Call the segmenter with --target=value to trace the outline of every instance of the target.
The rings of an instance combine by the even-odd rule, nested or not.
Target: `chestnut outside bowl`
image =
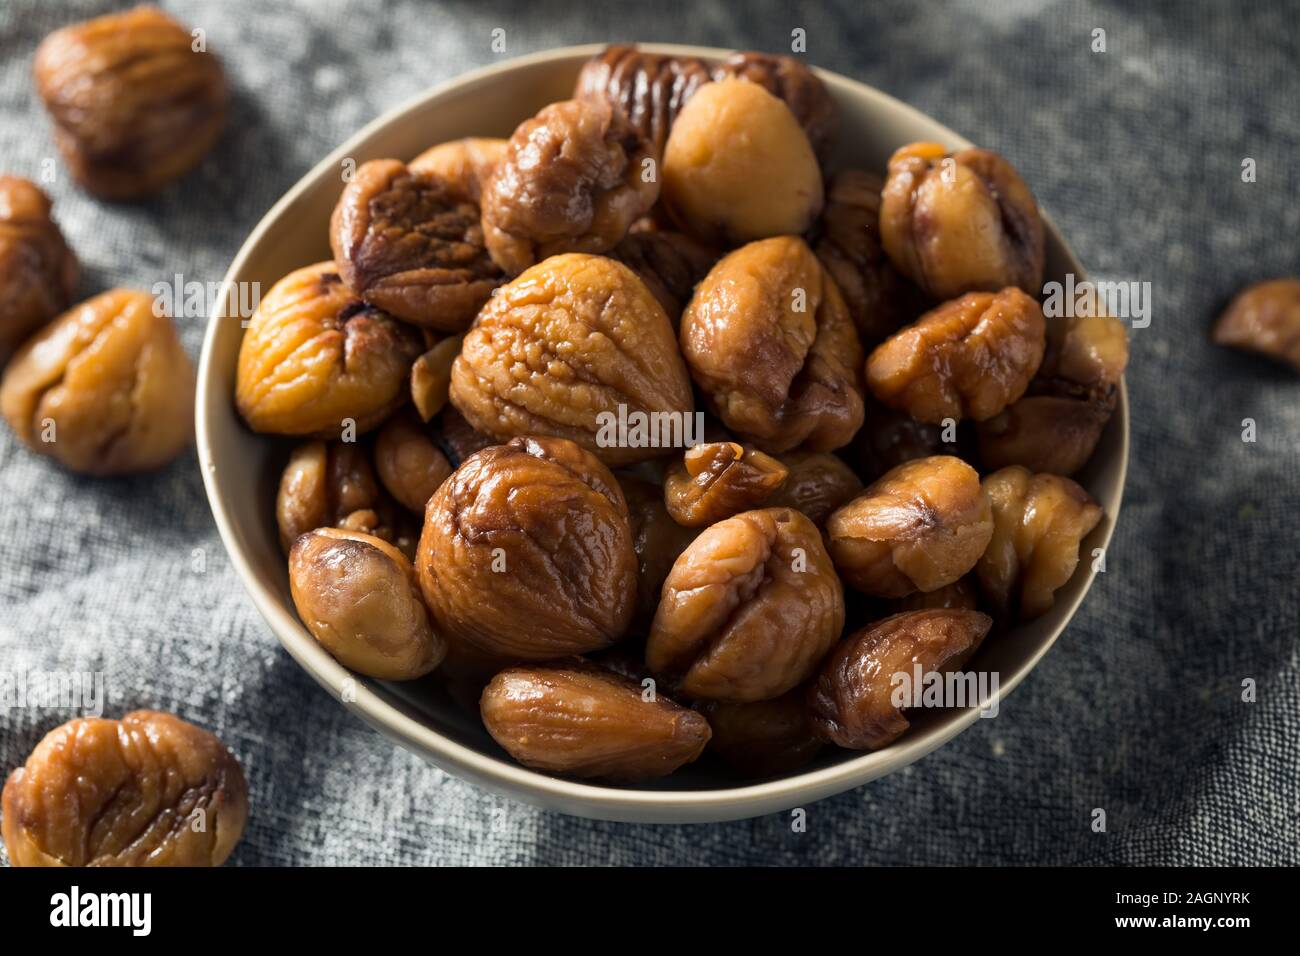
[[[605,786],[550,777],[518,765],[491,739],[476,718],[457,708],[433,680],[393,684],[353,675],[326,652],[300,624],[292,603],[274,517],[274,495],[290,443],[254,434],[240,420],[233,401],[236,364],[243,328],[233,304],[218,303],[209,322],[200,360],[196,412],[197,444],[207,494],[225,547],[252,600],[287,651],[316,680],[373,727],[448,772],[486,788],[541,807],[581,816],[622,821],[687,823],[739,819],[800,806],[858,786],[910,764],[945,743],[979,719],[977,708],[914,711],[911,728],[897,743],[877,752],[857,753],[829,748],[803,771],[757,782],[740,781],[706,759],[660,781],[638,787]],[[443,84],[372,122],[313,168],[262,219],[237,254],[226,276],[226,298],[242,283],[258,283],[263,292],[294,268],[330,258],[326,226],[341,189],[344,160],[410,159],[433,144],[468,136],[509,136],[517,124],[548,103],[569,98],[581,64],[602,46],[567,47],[504,62]],[[1103,507],[1106,515],[1082,546],[1079,567],[1046,615],[988,641],[969,667],[999,673],[1001,697],[1014,690],[1062,633],[1094,580],[1092,549],[1106,547],[1119,511],[1128,455],[1128,396],[1121,385],[1118,407],[1080,481]],[[851,163],[882,171],[895,148],[916,140],[939,141],[956,150],[971,143],[901,102],[846,77],[819,70],[843,115],[836,166]],[[1061,280],[1068,271],[1081,278],[1083,271],[1052,223],[1047,222],[1047,278]],[[646,44],[646,49],[721,60],[729,50]]]

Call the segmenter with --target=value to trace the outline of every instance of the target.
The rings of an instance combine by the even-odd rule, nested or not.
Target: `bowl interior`
[[[560,780],[520,768],[492,741],[478,721],[455,706],[432,680],[392,684],[352,675],[322,649],[296,619],[288,589],[286,563],[278,543],[273,508],[279,473],[293,443],[257,436],[244,427],[233,405],[235,367],[243,329],[235,309],[221,303],[209,324],[201,357],[196,416],[198,445],[207,491],[224,543],[249,594],[284,646],[313,676],[377,729],[451,772],[488,787],[549,808],[608,819],[681,822],[738,818],[798,805],[859,784],[910,763],[960,732],[977,718],[975,710],[917,711],[909,734],[886,750],[861,755],[832,749],[801,773],[767,781],[741,782],[707,758],[659,782],[635,788],[606,787]],[[467,136],[505,136],[545,104],[569,97],[579,66],[598,46],[568,48],[504,63],[446,84],[372,123],[315,167],[267,214],[238,253],[226,277],[228,295],[255,282],[263,294],[292,269],[330,258],[326,227],[348,169],[374,158],[409,159],[435,143]],[[1064,628],[1092,581],[1092,549],[1106,546],[1118,513],[1127,457],[1127,398],[1122,389],[1119,406],[1080,481],[1106,510],[1104,519],[1084,543],[1080,565],[1047,615],[988,641],[968,667],[998,672],[1003,696],[1024,677]],[[946,128],[891,98],[842,76],[821,73],[842,113],[843,125],[835,165],[858,165],[882,172],[890,153],[904,143],[928,138],[958,149],[971,144]],[[1053,226],[1047,222],[1047,278],[1083,272]],[[651,48],[720,60],[729,51],[647,44]]]

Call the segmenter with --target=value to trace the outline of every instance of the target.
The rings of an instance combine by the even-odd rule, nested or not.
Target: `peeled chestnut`
[[[107,15],[63,28],[47,36],[36,52],[33,69],[36,88],[55,125],[55,142],[77,181],[88,190],[107,199],[131,199],[155,193],[199,164],[218,139],[225,124],[229,94],[221,63],[194,34],[155,7],[141,6],[125,12]]]
[[[375,468],[386,490],[405,508],[422,514],[429,499],[453,470],[445,455],[438,447],[429,431],[414,414],[399,413],[381,427],[375,438],[374,451]]]
[[[301,620],[316,640],[343,665],[366,676],[389,680],[410,680],[433,671],[446,653],[446,641],[430,623],[412,563],[392,545],[372,535],[334,528],[321,528],[296,538],[289,555],[289,578],[292,597]]]
[[[808,690],[808,702],[816,730],[825,740],[853,750],[877,750],[897,740],[909,727],[909,722],[895,702],[896,674],[912,679],[918,665],[922,674],[957,670],[974,653],[992,625],[991,618],[977,611],[957,609],[932,609],[899,613],[861,629],[841,642],[828,657]]]
[[[634,129],[625,115],[605,101],[588,99],[553,103],[519,126],[482,190],[482,221],[487,247],[493,260],[509,275],[516,275],[550,256],[566,252],[603,253],[617,245],[633,222],[652,207],[659,194],[659,177],[655,166],[658,152]]]
[[[863,421],[863,402],[860,383],[861,348],[839,292],[805,242],[791,235],[749,243],[720,260],[700,283],[682,318],[680,337],[682,351],[693,378],[726,426],[768,452],[779,453],[802,445],[813,451],[828,451],[849,443]]]
[[[114,289],[89,300],[63,314],[27,341],[11,360],[0,383],[0,411],[21,441],[35,452],[51,457],[68,469],[90,475],[121,475],[157,469],[177,457],[192,441],[195,372],[170,319],[156,310],[154,297],[141,291]]]
[[[262,299],[242,340],[236,373],[236,405],[253,431],[336,438],[354,431],[358,435],[377,426],[408,400],[410,367],[424,350],[420,332],[355,297],[343,282],[330,261],[298,269],[278,281]]]
[[[678,116],[665,148],[663,163],[663,200],[671,216],[689,233],[710,244],[734,245],[774,236],[802,234],[813,224],[823,205],[823,185],[817,158],[790,108],[758,84],[730,77],[698,89]]]
[[[631,680],[577,657],[551,662],[510,667],[496,675],[485,688],[481,701],[481,717],[491,736],[517,760],[530,768],[582,778],[600,778],[631,782],[664,776],[699,757],[710,737],[710,728],[704,717]]]
[[[572,254],[551,257],[499,289],[465,337],[452,369],[450,399],[475,429],[504,441],[516,435],[553,435],[577,442],[611,465],[627,464],[670,453],[683,445],[694,402],[687,373],[664,310],[630,269],[606,257]]]
[[[998,154],[984,149],[965,149],[952,154],[941,144],[921,142],[902,147],[891,156],[880,212],[880,229],[883,246],[895,266],[934,300],[946,300],[974,291],[992,292],[1012,285],[1035,297],[1042,291],[1045,256],[1045,234],[1035,198],[1014,167]]]
[[[12,176],[0,176],[0,367],[27,337],[70,305],[79,277],[78,262],[51,216],[51,202],[44,192],[29,180]]]
[[[1242,349],[1283,362],[1300,372],[1300,279],[1284,278],[1257,283],[1241,291],[1217,320],[1213,330],[1213,340],[1216,344]]]
[[[424,596],[438,623],[456,639],[504,659],[540,660],[601,649],[624,635],[636,606],[638,566],[625,499],[616,479],[595,456],[568,440],[544,437],[522,437],[471,455],[437,490],[428,505],[416,564]]]
[[[829,158],[839,127],[839,114],[837,106],[822,82],[811,69],[794,56],[743,51],[734,53],[714,71],[714,78],[718,80],[734,77],[758,84],[785,103],[800,125],[819,161],[824,162]]]
[[[689,527],[702,527],[760,505],[774,495],[784,484],[789,471],[781,462],[761,452],[729,441],[697,445],[687,450],[682,461],[673,467],[665,477],[664,499],[669,512],[677,523]]]
[[[1037,301],[1014,287],[996,293],[972,293],[937,307],[878,346],[867,359],[866,384],[879,401],[930,425],[968,417],[979,421],[991,418],[1023,395],[1043,358],[1046,334],[1045,320]]]
[[[579,73],[573,98],[602,100],[623,113],[641,136],[654,147],[655,155],[662,155],[672,124],[689,98],[711,79],[709,66],[699,58],[650,53],[631,45],[611,45],[585,63]]]
[[[891,470],[830,516],[826,524],[830,553],[841,576],[849,585],[865,593],[886,598],[899,598],[915,591],[932,591],[956,581],[973,568],[994,534],[990,504],[981,487],[978,473],[969,465],[953,456],[936,456],[910,461]]]
[[[438,175],[416,171],[395,160],[375,160],[361,164],[347,185],[330,219],[330,242],[338,272],[350,289],[367,303],[403,319],[438,331],[453,332],[466,328],[503,278],[485,249],[478,205]]]
[[[3,791],[2,835],[11,865],[19,867],[152,866],[219,866],[227,859],[242,835],[249,809],[247,785],[239,763],[214,735],[172,715],[153,711],[135,711],[118,720],[84,718],[72,720],[46,734],[22,766],[11,773]]]
[[[1083,488],[1070,479],[1052,474],[1033,474],[1019,466],[1006,467],[984,478],[983,487],[992,507],[993,535],[977,566],[981,593],[1000,614],[1027,621],[1044,613],[1054,605],[1056,591],[1072,577],[1079,560],[1082,540],[1097,526],[1104,512]]]
[[[806,679],[839,637],[844,623],[844,593],[816,526],[802,514],[787,507],[743,512],[704,530],[677,560],[667,578],[646,647],[646,662],[653,671],[674,680],[687,697],[743,702],[779,697]]]

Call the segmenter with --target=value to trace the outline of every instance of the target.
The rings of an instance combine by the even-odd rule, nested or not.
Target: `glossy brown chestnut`
[[[241,343],[236,376],[236,405],[253,431],[334,439],[351,431],[360,434],[379,425],[408,400],[410,368],[424,350],[419,331],[355,297],[340,278],[332,261],[297,269],[277,282],[261,300]]]
[[[49,456],[70,470],[93,475],[121,475],[154,470],[175,459],[192,441],[195,372],[169,317],[156,311],[154,297],[140,291],[116,289],[92,298],[63,314],[30,338],[11,360],[0,383],[0,411],[21,441],[36,453]]]
[[[749,243],[720,260],[699,285],[681,320],[680,342],[690,373],[726,426],[768,452],[779,453],[801,445],[813,451],[828,451],[849,443],[863,421],[863,402],[859,375],[861,348],[839,292],[805,242],[791,235]]]
[[[495,740],[523,765],[539,770],[581,778],[598,778],[630,782],[661,777],[698,758],[710,738],[710,727],[703,716],[634,681],[576,657],[553,662],[510,667],[495,676],[483,692],[481,706],[482,721]]]
[[[447,633],[487,654],[507,659],[540,660],[601,649],[615,642],[628,628],[637,602],[637,562],[625,499],[616,479],[596,457],[568,440],[545,437],[518,438],[473,454],[439,488],[428,504],[416,563],[424,596],[438,623]]]
[[[338,272],[350,289],[366,302],[394,316],[434,330],[452,333],[466,328],[504,278],[486,251],[477,203],[437,175],[414,171],[397,160],[374,160],[361,165],[346,186],[330,220],[330,242]]]
[[[979,421],[991,418],[1023,395],[1044,357],[1046,324],[1039,303],[1018,289],[1007,288],[998,293],[972,293],[937,307],[878,346],[866,360],[866,385],[879,401],[924,423],[943,424],[945,419],[972,418]]]
[[[1300,278],[1283,278],[1258,283],[1248,287],[1237,295],[1218,319],[1213,330],[1213,340],[1216,344],[1246,350],[1290,365],[1294,369],[1300,372]]]
[[[155,193],[199,164],[217,141],[225,124],[230,92],[219,59],[186,28],[154,6],[141,6],[61,28],[45,38],[35,54],[33,72],[37,91],[54,123],[56,144],[76,180],[88,190],[107,199],[132,199]]]
[[[487,247],[495,263],[511,277],[551,256],[564,252],[605,253],[621,241],[634,221],[650,210],[659,194],[658,154],[621,112],[602,100],[589,99],[555,102],[519,126],[485,184],[482,196],[482,221]]]
[[[761,505],[780,490],[789,472],[781,462],[763,453],[730,441],[697,445],[687,450],[682,460],[671,468],[665,478],[664,499],[669,513],[677,523],[689,527],[702,527]]]
[[[3,791],[2,835],[12,866],[219,866],[226,860],[242,835],[248,812],[247,786],[239,763],[215,736],[172,715],[153,711],[135,711],[118,720],[83,718],[70,721],[46,734],[23,765],[11,773]]]
[[[580,70],[574,92],[574,99],[600,99],[623,113],[641,136],[654,147],[656,155],[662,155],[672,124],[689,98],[703,85],[711,81],[710,68],[699,58],[649,53],[633,45],[621,44],[610,46],[587,61]]]
[[[288,562],[291,594],[301,620],[315,639],[344,666],[364,675],[386,680],[409,680],[426,675],[437,666],[447,652],[446,642],[429,620],[414,569],[408,559],[390,543],[368,534],[333,528],[321,528],[296,538]]]
[[[1011,164],[996,153],[982,149],[968,149],[952,153],[938,143],[915,143],[901,148],[891,157],[881,205],[880,228],[883,246],[895,266],[934,300],[946,300],[974,291],[996,291],[1012,285],[1035,297],[1042,292],[1046,236],[1034,196]]]
[[[958,670],[974,653],[992,625],[992,619],[979,611],[956,609],[933,609],[897,613],[862,629],[842,641],[828,657],[810,687],[807,700],[817,732],[828,741],[853,750],[877,750],[897,740],[911,725],[894,700],[900,674],[912,679],[919,664],[921,675]]]
[[[647,644],[646,659],[652,671],[677,680],[682,693],[689,697],[744,702],[773,698],[787,692],[807,678],[840,635],[844,621],[844,593],[815,524],[790,507],[743,512],[709,527],[678,558],[665,582],[660,603]]]
[[[518,435],[552,435],[575,441],[614,467],[668,454],[682,447],[694,404],[689,379],[666,314],[638,277],[623,264],[601,256],[569,254],[551,257],[499,289],[467,334],[452,368],[450,400],[475,429],[504,441]],[[635,416],[650,424],[637,432]],[[631,422],[628,430],[620,430],[620,422]]]
[[[828,546],[838,572],[849,585],[865,593],[884,598],[899,598],[915,591],[932,591],[954,582],[974,568],[994,532],[990,504],[981,487],[978,473],[968,464],[953,456],[935,456],[903,463],[867,487],[862,494],[834,512],[827,522]]]
[[[29,335],[70,306],[80,273],[78,262],[51,216],[52,204],[44,192],[32,182],[19,177],[0,175],[0,368]]]
[[[1104,512],[1083,488],[1070,479],[1052,474],[1033,474],[1019,466],[1006,467],[986,477],[982,484],[991,504],[994,530],[990,541],[977,566],[981,593],[1001,615],[1026,621],[1047,612],[1055,602],[1055,592],[1071,578],[1079,562],[1082,540],[1097,526]]]

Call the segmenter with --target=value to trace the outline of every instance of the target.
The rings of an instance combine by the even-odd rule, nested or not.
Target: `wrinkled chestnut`
[[[664,498],[667,509],[676,522],[686,527],[702,527],[760,505],[773,496],[784,484],[789,471],[781,462],[761,452],[730,442],[697,445],[687,450],[682,460],[669,471],[665,478]]]
[[[622,636],[629,625],[637,600],[637,565],[626,502],[615,478],[593,455],[564,438],[519,438],[474,454],[443,483],[428,504],[417,564],[422,590],[435,618],[446,631],[483,652],[505,658],[538,660],[604,648]]]
[[[893,701],[897,686],[895,675],[902,674],[913,680],[917,664],[923,674],[958,670],[983,640],[993,622],[988,616],[974,610],[936,609],[898,613],[864,628],[842,641],[826,659],[808,692],[808,703],[817,732],[828,741],[853,750],[875,750],[889,745],[906,731],[910,723]]]
[[[446,642],[430,623],[414,570],[407,558],[389,543],[371,535],[332,528],[321,528],[296,538],[289,555],[289,579],[292,598],[301,620],[316,640],[343,665],[363,675],[388,680],[410,680],[431,672],[446,654]]]
[[[1018,289],[1008,288],[998,293],[972,293],[937,307],[874,349],[866,363],[866,384],[878,400],[923,422],[941,425],[946,418],[984,420],[992,417],[1022,396],[1043,359],[1046,332],[1045,321],[1039,303]]]
[[[1283,362],[1300,372],[1300,279],[1285,278],[1258,283],[1247,288],[1236,296],[1216,322],[1213,331],[1213,340],[1216,344],[1242,349]]]
[[[681,445],[694,404],[689,381],[666,314],[644,285],[626,266],[604,257],[574,254],[549,258],[498,290],[467,334],[452,368],[450,399],[474,428],[503,440],[518,435],[555,435],[580,443],[610,465],[622,465],[669,453]],[[634,415],[646,420],[639,433]],[[619,426],[622,421],[630,425],[625,434]]]
[[[923,297],[891,264],[880,243],[879,218],[883,180],[874,174],[859,169],[847,169],[835,174],[827,189],[826,203],[821,218],[822,235],[814,250],[841,292],[864,346],[873,347],[926,310]]]
[[[828,451],[850,442],[863,420],[863,402],[860,386],[861,348],[840,294],[804,241],[787,235],[752,243],[729,254],[717,263],[701,283],[683,315],[680,333],[682,352],[693,377],[725,425],[767,451],[778,453],[803,445],[811,450]]]
[[[746,51],[734,53],[714,71],[714,78],[718,80],[735,77],[759,84],[787,105],[806,135],[818,159],[823,163],[829,158],[840,124],[838,108],[823,84],[813,71],[795,57]]]
[[[619,474],[618,480],[628,505],[634,548],[638,561],[637,630],[648,626],[658,606],[663,583],[676,560],[696,536],[696,531],[674,521],[664,503],[664,493],[659,485],[631,476]]]
[[[503,278],[485,249],[478,205],[435,175],[415,172],[396,160],[373,160],[357,169],[334,209],[330,225],[331,246],[338,272],[350,289],[369,304],[405,320],[439,331],[459,331],[466,328]]]
[[[609,257],[622,262],[634,271],[663,307],[675,329],[679,326],[682,312],[692,295],[695,287],[719,258],[712,249],[681,233],[654,230],[632,232],[608,253]]]
[[[840,635],[844,621],[844,593],[815,524],[789,507],[745,512],[708,527],[678,558],[666,580],[646,648],[646,661],[653,671],[677,680],[682,693],[690,697],[744,702],[778,697],[807,678]]]
[[[599,100],[572,100],[552,104],[518,127],[484,187],[482,197],[482,221],[487,247],[493,260],[508,274],[514,276],[547,257],[566,252],[602,253],[611,249],[624,237],[632,223],[652,207],[660,191],[656,151],[634,129],[622,112]]]
[[[747,777],[762,777],[793,772],[809,763],[825,745],[816,734],[806,702],[806,688],[799,687],[773,699],[743,703],[702,701],[698,708],[708,719],[712,732],[709,748],[731,767]]]
[[[576,657],[548,663],[510,667],[494,677],[483,692],[481,706],[482,721],[493,738],[519,762],[534,769],[581,778],[599,778],[630,782],[661,777],[698,758],[710,738],[710,728],[704,717],[627,678]]]
[[[1028,620],[1044,613],[1053,606],[1055,591],[1071,578],[1079,561],[1081,542],[1098,524],[1103,512],[1086,491],[1072,480],[1054,474],[1033,474],[1019,466],[1008,466],[984,478],[983,487],[992,505],[993,535],[977,566],[981,593],[1001,615]]]
[[[1099,313],[1083,316],[1053,318],[1048,322],[1046,351],[1040,369],[1028,387],[1026,395],[989,420],[977,424],[980,455],[985,467],[991,471],[1017,463],[1035,472],[1072,475],[1087,463],[1118,402],[1118,385],[1128,361],[1127,334],[1121,322]]]
[[[297,270],[278,281],[262,299],[241,342],[236,378],[236,402],[241,415],[255,432],[339,438],[351,426],[358,434],[376,427],[408,399],[410,367],[424,350],[420,332],[356,298],[336,273],[334,263],[324,262]]]
[[[711,81],[710,70],[705,62],[695,57],[682,57],[645,52],[632,45],[612,45],[586,62],[579,73],[573,98],[601,100],[623,113],[641,136],[654,147],[656,155],[662,155],[671,127],[687,100],[703,85]]]
[[[505,153],[508,140],[496,138],[466,138],[436,145],[422,153],[407,165],[412,174],[429,174],[447,183],[454,191],[478,204],[480,202],[483,184]]]
[[[118,720],[87,718],[71,720],[45,735],[22,766],[11,773],[3,791],[2,834],[12,866],[220,866],[241,838],[248,812],[247,786],[240,765],[215,736],[170,714],[137,710]]]
[[[691,234],[710,244],[733,245],[774,236],[803,234],[813,223],[823,207],[823,185],[817,157],[789,107],[758,84],[730,78],[700,87],[680,113],[668,139],[663,158],[663,200],[672,218]]]
[[[125,12],[100,17],[60,29],[46,37],[36,52],[33,69],[36,88],[55,125],[55,142],[77,181],[86,189],[107,199],[130,199],[152,194],[198,165],[216,142],[225,124],[229,95],[224,72],[217,57],[199,46],[190,31],[155,7],[143,6]]]
[[[79,277],[79,263],[51,216],[51,201],[40,188],[28,180],[11,176],[0,176],[0,366],[35,331],[70,305]]]
[[[176,458],[192,440],[195,372],[168,316],[155,314],[155,299],[143,292],[115,288],[64,313],[27,341],[11,360],[0,384],[0,410],[18,437],[35,452],[50,456],[70,470],[93,475],[117,475],[154,470]]]
[[[429,499],[453,470],[445,455],[437,446],[431,435],[414,414],[400,413],[383,425],[375,437],[374,452],[375,468],[386,490],[405,508],[422,514]]]
[[[1045,233],[1034,196],[1011,164],[994,152],[971,148],[951,154],[937,143],[915,143],[897,150],[890,160],[881,206],[880,227],[882,243],[895,267],[937,301],[977,291],[993,292],[1012,285],[1035,297],[1042,291],[1045,256]]]
[[[979,476],[971,466],[953,456],[934,456],[901,464],[867,487],[863,493],[833,513],[827,522],[830,554],[844,582],[866,594],[897,599],[915,591],[932,591],[956,581],[975,566],[994,532],[989,501],[981,488]]]
[[[782,455],[779,460],[788,473],[785,483],[767,502],[768,507],[789,506],[803,513],[819,527],[823,526],[831,513],[862,491],[863,483],[848,465],[835,455],[823,452],[795,451]]]

